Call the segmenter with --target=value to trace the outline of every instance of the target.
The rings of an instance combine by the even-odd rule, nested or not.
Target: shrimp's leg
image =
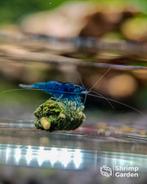
[[[57,98],[55,99],[58,101],[59,101],[63,98],[63,94],[62,94]]]

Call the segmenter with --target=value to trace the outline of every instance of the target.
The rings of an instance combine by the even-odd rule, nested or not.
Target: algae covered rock
[[[54,99],[50,98],[42,104],[35,110],[34,114],[36,118],[34,123],[35,123],[36,128],[42,129],[50,131],[61,130],[72,130],[77,128],[81,125],[85,118],[85,114],[83,113],[84,107],[82,103],[80,105],[73,101],[66,100],[58,101]]]

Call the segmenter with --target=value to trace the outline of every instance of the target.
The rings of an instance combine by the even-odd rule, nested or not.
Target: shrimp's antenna
[[[88,93],[88,92],[89,91],[86,91],[83,104],[84,104],[84,107],[87,99]]]
[[[24,91],[26,89],[22,89],[14,88],[16,89],[11,89],[5,90],[0,92],[0,96],[6,93],[18,91]]]
[[[107,98],[109,101],[119,104],[132,110],[138,113],[143,116],[145,115],[139,110],[129,105],[116,100],[111,98]],[[90,94],[88,95],[94,97],[104,99],[104,97],[96,95]]]
[[[102,94],[97,92],[93,90],[90,92],[94,93],[99,96],[104,98],[107,102],[112,108],[112,109],[116,109],[115,108],[108,98],[103,95]],[[89,94],[88,93],[88,95],[89,95]]]
[[[89,93],[94,93],[98,96],[96,97],[103,97],[103,100],[104,98],[107,102],[112,108],[112,109],[116,109],[115,108],[112,104],[108,99],[108,98],[103,95],[100,93],[98,93],[94,91],[86,91],[82,93],[86,95],[85,96],[83,104],[85,105],[88,94],[90,97],[91,94]]]
[[[0,91],[0,96],[6,93],[8,93],[18,91],[25,91],[26,89],[27,88],[22,89],[14,88],[16,89],[11,89]],[[32,90],[39,91],[38,89],[30,89]]]
[[[98,83],[104,79],[104,78],[108,73],[111,69],[112,68],[108,68],[105,72],[95,83],[91,88],[88,89],[90,90],[85,91],[84,105],[85,105],[87,97],[89,94],[90,92],[91,94],[92,90],[97,84]],[[101,94],[98,95],[102,96],[109,104],[111,104],[111,107],[114,108],[113,105],[109,102],[108,101],[108,99]],[[86,88],[85,87],[85,89],[86,89]]]
[[[85,89],[85,86],[83,82],[82,78],[79,72],[80,71],[77,71],[78,77],[80,82],[83,88],[84,87]]]
[[[109,72],[111,70],[110,66],[101,77],[95,82],[91,88],[90,87],[88,91],[90,91],[99,83],[100,83]]]
[[[83,88],[86,89],[86,88],[82,80],[80,73],[77,71],[78,77]],[[88,93],[88,90],[87,90],[82,94],[86,95],[84,97],[84,102],[83,103],[85,107],[85,105]]]

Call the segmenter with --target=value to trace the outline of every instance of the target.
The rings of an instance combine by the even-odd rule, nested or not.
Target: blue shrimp
[[[69,82],[50,81],[49,81],[45,82],[40,82],[29,85],[21,84],[19,86],[26,89],[35,89],[40,90],[47,93],[52,97],[58,100],[68,100],[76,102],[77,105],[80,105],[82,103],[83,95],[86,95],[87,93],[87,91],[85,87]]]
[[[39,82],[29,85],[24,84],[20,84],[19,86],[25,89],[31,89],[40,90],[49,94],[49,95],[57,100],[66,101],[71,101],[75,102],[78,107],[82,105],[82,104],[85,105],[86,99],[88,95],[93,97],[100,98],[106,100],[113,108],[113,105],[109,102],[113,102],[124,106],[137,112],[142,115],[142,112],[137,109],[133,107],[123,103],[111,98],[107,98],[104,96],[93,91],[92,90],[93,87],[88,90],[83,86],[78,85],[71,82],[66,82],[52,81],[48,81],[46,82]],[[92,86],[95,86],[96,85],[98,81],[96,81],[96,83]],[[91,92],[95,94],[90,94]],[[108,72],[107,70],[106,74]],[[101,77],[100,81],[102,79]]]

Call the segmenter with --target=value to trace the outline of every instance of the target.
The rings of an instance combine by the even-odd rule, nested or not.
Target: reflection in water
[[[29,165],[33,157],[32,149],[31,146],[28,146],[28,148],[26,154],[26,159],[27,165]]]
[[[83,158],[83,154],[80,149],[73,149],[75,150],[64,148],[59,148],[53,147],[49,148],[40,146],[40,147],[29,146],[13,145],[0,145],[0,150],[1,148],[0,155],[0,161],[2,164],[11,165],[29,166],[32,167],[46,167],[72,169],[81,169],[82,167],[81,165],[83,161],[82,156]],[[4,156],[5,158],[5,159],[3,158]]]
[[[138,154],[122,153],[124,152],[119,153],[119,152],[90,151],[83,149],[71,149],[67,148],[51,147],[35,146],[27,145],[29,146],[19,145],[13,145],[1,144],[0,147],[0,164],[9,165],[23,166],[41,168],[49,168],[77,170],[93,168],[97,170],[100,167],[104,165],[112,167],[115,166],[130,166],[137,167],[141,170],[146,170],[147,168],[145,164],[143,163],[147,162],[147,157],[144,155]]]
[[[14,152],[15,158],[15,163],[18,165],[21,158],[21,151],[20,146],[17,146]]]

